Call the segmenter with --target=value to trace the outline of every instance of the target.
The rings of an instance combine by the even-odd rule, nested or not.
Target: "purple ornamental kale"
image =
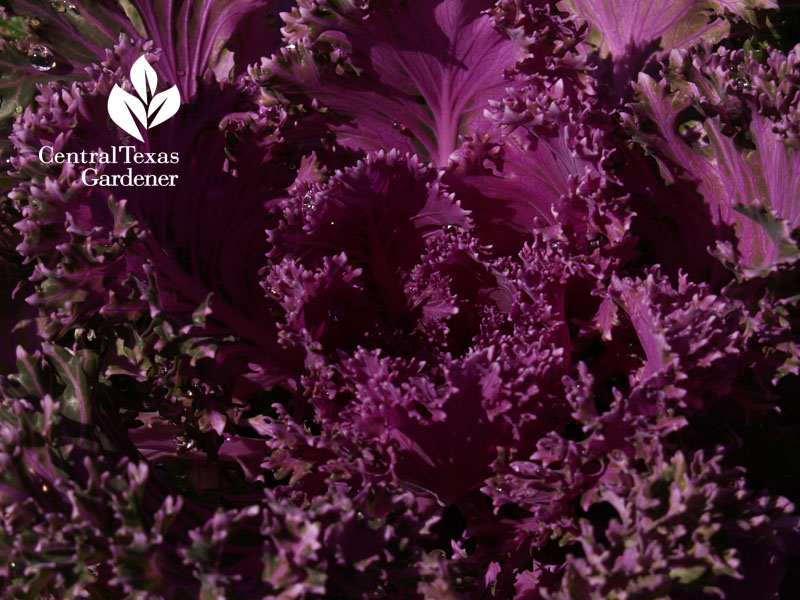
[[[795,9],[768,1],[332,0],[10,1],[0,14],[0,126],[6,127],[0,221],[0,508],[0,584],[9,598],[454,599],[792,599],[800,589],[795,567],[800,554],[797,390],[800,362],[798,302],[798,55]],[[106,116],[111,89],[134,92],[130,67],[143,55],[164,87],[176,86],[183,101],[176,114],[135,141]],[[122,175],[130,165],[101,161],[99,152],[123,145],[147,153],[176,153],[179,161],[135,165],[141,175],[178,175],[175,187],[91,186],[81,174]],[[92,157],[84,164],[41,161],[41,148]]]

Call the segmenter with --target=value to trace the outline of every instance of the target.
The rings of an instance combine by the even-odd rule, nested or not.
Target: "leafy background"
[[[427,599],[794,598],[800,594],[798,497],[798,224],[800,220],[800,57],[797,3],[750,0],[398,1],[305,0],[5,1],[0,14],[0,122],[2,137],[0,248],[0,508],[0,585],[6,598],[423,598]],[[43,144],[74,153],[133,142],[107,119],[106,97],[116,83],[130,91],[129,67],[146,54],[164,86],[177,85],[185,103],[173,119],[149,131],[143,150],[180,152],[180,165],[141,167],[180,175],[178,188],[88,188],[73,165],[43,165],[36,154]],[[121,173],[122,165],[100,165],[107,174]]]

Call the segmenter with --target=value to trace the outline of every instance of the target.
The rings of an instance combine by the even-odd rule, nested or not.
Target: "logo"
[[[176,85],[166,90],[156,94],[158,79],[157,74],[143,55],[133,63],[130,73],[130,79],[139,98],[125,91],[115,84],[108,98],[108,112],[110,117],[122,130],[143,142],[144,140],[136,121],[146,130],[155,127],[172,117],[180,107],[181,101],[180,94]]]
[[[39,148],[38,157],[43,166],[72,164],[80,174],[81,183],[87,187],[176,187],[180,175],[169,171],[180,162],[180,153],[163,151],[149,152],[139,151],[134,145],[116,145],[106,149],[70,151],[60,138],[52,144]],[[114,123],[139,141],[144,142],[143,133],[174,116],[181,104],[180,94],[176,85],[157,94],[158,76],[144,56],[140,56],[131,67],[130,79],[138,98],[115,84],[108,98],[108,112]]]

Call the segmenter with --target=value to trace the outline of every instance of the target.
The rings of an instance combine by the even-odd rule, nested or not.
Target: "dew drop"
[[[393,121],[392,124],[392,128],[400,132],[401,134],[406,135],[411,135],[407,127],[401,123],[397,121]]]
[[[186,435],[181,433],[175,436],[174,440],[176,447],[179,452],[186,452],[190,451],[194,448],[195,444],[195,440],[187,437]]]
[[[42,490],[42,492],[46,493],[49,491],[49,487],[45,484],[42,484],[41,488]]]
[[[439,560],[446,560],[447,556],[445,551],[441,549],[433,549],[429,554],[430,557]]]
[[[54,56],[51,50],[43,45],[37,44],[29,47],[27,52],[30,63],[34,68],[40,71],[48,71],[54,67],[56,63]]]
[[[313,195],[309,190],[304,196],[302,202],[304,210],[313,210],[315,206],[313,199]]]
[[[64,13],[69,10],[76,10],[76,6],[69,0],[51,0],[51,6],[56,12],[60,13]]]
[[[741,78],[735,78],[733,84],[738,91],[742,91],[750,88],[750,83],[747,79]]]
[[[15,113],[17,114],[21,114],[23,113],[23,109],[22,106],[16,106],[15,109]]]

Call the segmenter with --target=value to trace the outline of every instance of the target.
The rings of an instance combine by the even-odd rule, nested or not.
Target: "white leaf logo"
[[[175,85],[164,91],[156,94],[158,78],[156,71],[152,68],[143,55],[132,66],[130,76],[134,88],[139,98],[125,91],[115,84],[108,98],[108,111],[111,118],[120,128],[140,141],[144,141],[134,116],[145,130],[156,126],[172,117],[179,109],[181,101],[178,89]]]

